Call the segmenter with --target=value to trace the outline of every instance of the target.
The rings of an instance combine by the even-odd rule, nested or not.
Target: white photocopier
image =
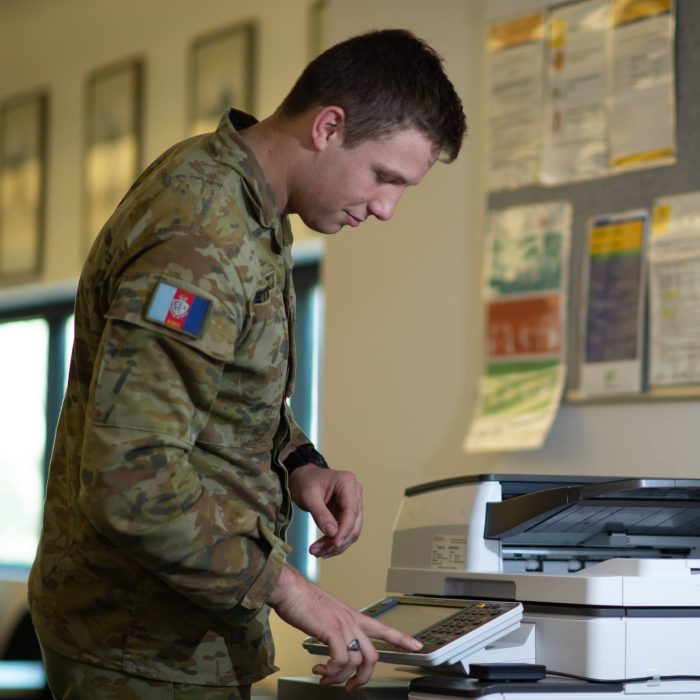
[[[366,686],[356,697],[443,700],[450,698],[605,700],[638,696],[640,700],[700,700],[700,479],[621,478],[482,474],[433,482],[407,489],[396,517],[386,589],[393,593],[367,608],[366,612],[425,641],[424,653],[413,655],[379,645],[380,660],[413,669],[402,685]],[[295,681],[280,680],[279,699],[332,697],[326,687],[318,697],[307,689],[295,697]],[[324,648],[316,639],[305,640],[308,651],[323,653]]]

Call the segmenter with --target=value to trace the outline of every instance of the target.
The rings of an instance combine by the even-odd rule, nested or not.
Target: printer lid
[[[518,495],[498,503],[489,503],[487,507],[484,538],[506,540],[510,543],[573,546],[593,542],[598,536],[609,538],[616,535],[656,537],[700,537],[700,479],[662,479],[640,478],[565,485]]]
[[[483,537],[513,544],[563,547],[612,544],[610,537],[627,536],[658,538],[696,538],[700,536],[700,479],[679,479],[511,474],[478,474],[431,482],[406,489],[405,496],[413,496],[428,491],[484,481],[499,481],[502,491],[502,501],[487,503]]]

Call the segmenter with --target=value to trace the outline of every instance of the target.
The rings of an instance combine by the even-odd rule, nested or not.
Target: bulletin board
[[[568,338],[566,354],[568,369],[566,399],[570,401],[584,400],[577,391],[580,385],[581,293],[583,278],[583,262],[586,256],[587,230],[592,218],[613,212],[622,212],[639,209],[651,210],[656,198],[700,190],[700,95],[698,79],[700,71],[700,4],[697,0],[676,0],[675,68],[676,74],[677,149],[676,162],[670,165],[609,175],[575,183],[556,186],[535,185],[489,192],[488,207],[491,211],[554,201],[570,202],[572,214],[571,229],[572,233],[571,250]],[[700,385],[648,389],[647,387],[636,395],[612,396],[597,400],[649,400],[668,398],[700,397]]]

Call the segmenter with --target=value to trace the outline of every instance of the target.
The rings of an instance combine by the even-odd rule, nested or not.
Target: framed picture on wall
[[[224,111],[231,107],[250,113],[254,112],[255,88],[255,49],[257,29],[254,23],[241,23],[217,32],[200,37],[193,43],[190,55],[189,120],[189,130],[191,134],[207,132],[215,129]]]
[[[311,60],[320,54],[327,46],[327,30],[328,0],[316,0],[311,5],[309,9],[309,60]]]
[[[86,240],[88,247],[97,235],[139,173],[142,155],[143,65],[142,60],[131,60],[96,70],[88,78],[86,98],[86,144],[84,164],[85,226]]]
[[[35,275],[41,270],[45,214],[46,153],[48,97],[43,91],[6,100],[0,107],[0,276]]]

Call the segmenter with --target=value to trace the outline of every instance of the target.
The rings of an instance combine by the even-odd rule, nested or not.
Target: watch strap
[[[312,443],[305,443],[295,448],[285,459],[283,463],[289,475],[296,469],[307,464],[314,464],[321,468],[329,468],[328,464],[321,454],[315,448]]]

